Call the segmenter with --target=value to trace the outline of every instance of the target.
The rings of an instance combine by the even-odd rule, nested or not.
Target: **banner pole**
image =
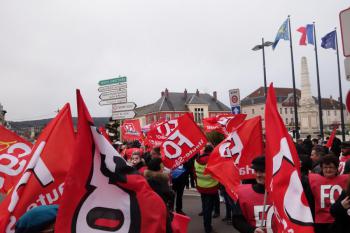
[[[267,192],[265,188],[264,198],[263,209],[262,218],[261,227],[266,227],[266,224],[264,224],[265,220],[264,221],[265,216],[265,212],[267,199]]]

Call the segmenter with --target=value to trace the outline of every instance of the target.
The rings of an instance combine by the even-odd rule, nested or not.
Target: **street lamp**
[[[274,43],[269,41],[264,42],[264,38],[262,38],[262,43],[252,48],[253,51],[257,51],[261,49],[262,49],[263,61],[263,65],[264,81],[264,87],[265,97],[266,99],[267,91],[267,87],[266,74],[265,57],[265,50],[264,48],[272,45]]]

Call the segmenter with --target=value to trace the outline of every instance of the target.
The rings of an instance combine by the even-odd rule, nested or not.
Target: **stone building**
[[[314,135],[319,134],[319,125],[318,102],[317,97],[312,96],[307,63],[307,60],[304,56],[301,60],[301,90],[297,89],[298,115],[299,125],[302,136],[308,134],[312,134]],[[295,122],[294,119],[294,112],[293,89],[289,88],[274,87],[276,95],[278,108],[280,114],[288,130],[293,130]],[[339,125],[341,121],[340,114],[341,116],[341,105],[339,101],[334,99],[330,95],[330,98],[321,98],[323,122],[325,132],[326,131],[331,131],[335,125]],[[263,87],[259,87],[241,101],[242,113],[247,114],[249,118],[254,116],[261,115],[264,121],[265,100]],[[345,126],[349,125],[350,121],[350,116],[343,105],[344,111]],[[263,122],[263,128],[265,127]]]
[[[169,120],[180,116],[186,113],[193,113],[195,121],[199,124],[202,124],[202,119],[208,117],[213,117],[220,114],[227,113],[231,112],[229,107],[225,105],[217,99],[217,93],[215,90],[212,95],[205,93],[199,93],[198,89],[195,93],[188,93],[186,89],[182,92],[169,92],[167,88],[165,91],[161,92],[161,97],[154,103],[137,108],[135,110],[137,114],[135,118],[139,119],[142,126],[164,119],[165,120]]]

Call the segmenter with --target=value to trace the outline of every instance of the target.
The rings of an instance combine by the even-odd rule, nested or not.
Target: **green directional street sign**
[[[100,82],[98,84],[101,86],[110,85],[112,84],[123,83],[127,81],[127,77],[123,76],[124,77],[119,76],[121,77],[105,80],[98,81]]]

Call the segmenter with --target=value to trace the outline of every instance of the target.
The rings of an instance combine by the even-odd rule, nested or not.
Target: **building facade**
[[[169,120],[180,116],[186,113],[193,113],[195,121],[200,125],[202,124],[202,119],[208,117],[213,117],[220,114],[227,113],[231,113],[230,108],[225,105],[217,99],[217,92],[214,91],[212,95],[205,93],[199,93],[198,89],[195,93],[188,93],[186,89],[183,93],[175,92],[169,92],[167,88],[166,90],[161,92],[161,97],[154,103],[140,107],[135,109],[136,113],[136,118],[140,120],[141,126],[144,126],[160,120]]]
[[[319,133],[319,115],[318,98],[312,96],[306,57],[303,57],[301,61],[301,90],[297,89],[296,91],[297,97],[298,118],[300,130],[302,135],[311,134],[315,135]],[[286,128],[290,131],[294,129],[295,119],[294,112],[293,89],[289,88],[274,87],[277,100],[277,104],[278,110],[285,124]],[[339,101],[334,99],[330,95],[330,98],[321,98],[322,114],[323,123],[325,131],[331,131],[336,125],[340,125],[341,119],[341,105]],[[265,102],[264,87],[259,87],[241,101],[242,113],[248,114],[248,118],[260,115],[264,121]],[[346,110],[344,104],[344,113],[345,125],[349,127],[350,119],[350,115]],[[265,127],[263,122],[263,128]]]

